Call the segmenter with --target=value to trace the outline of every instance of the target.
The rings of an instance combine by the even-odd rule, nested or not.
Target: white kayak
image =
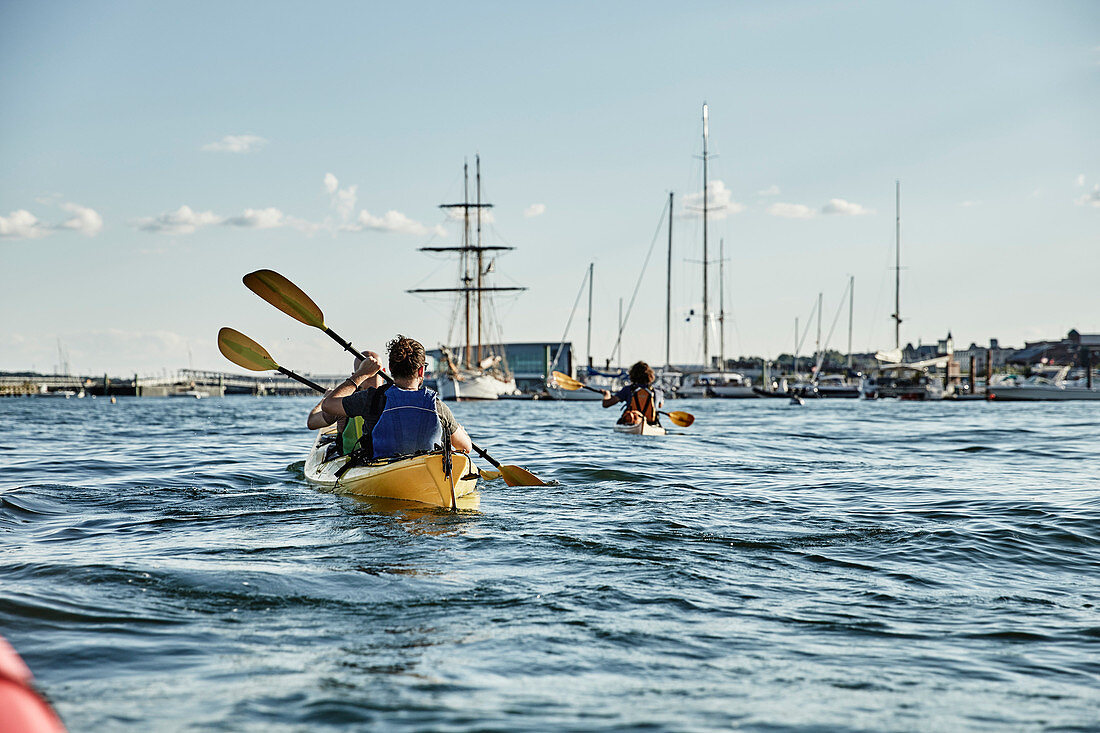
[[[634,424],[614,424],[614,431],[625,434],[651,436],[663,436],[667,434],[665,428],[659,425],[651,425],[644,421]]]

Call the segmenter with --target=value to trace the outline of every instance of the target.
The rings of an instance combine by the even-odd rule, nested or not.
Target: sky
[[[452,309],[446,301],[408,295],[406,289],[456,285],[456,263],[416,248],[457,243],[461,229],[437,205],[462,200],[462,164],[481,155],[484,199],[494,204],[484,241],[516,247],[493,262],[495,284],[528,288],[493,305],[505,341],[561,340],[588,265],[594,263],[592,357],[608,359],[617,337],[619,308],[642,282],[623,332],[621,360],[664,363],[668,193],[673,193],[671,358],[674,363],[701,361],[702,241],[702,104],[710,113],[709,301],[713,311],[724,289],[726,355],[776,356],[793,350],[796,318],[804,332],[820,292],[829,347],[847,350],[847,284],[854,277],[853,349],[864,352],[894,347],[895,181],[901,181],[901,342],[933,342],[951,331],[959,347],[997,337],[1004,346],[1100,329],[1100,2],[935,2],[276,3],[0,2],[0,370],[56,370],[63,350],[73,374],[150,374],[187,367],[239,371],[216,351],[217,330],[230,325],[264,345],[280,365],[300,371],[335,374],[350,367],[345,354],[322,334],[275,311],[241,285],[243,274],[263,267],[280,271],[314,297],[331,328],[362,348],[378,350],[398,331],[434,347],[448,338]],[[585,297],[566,336],[585,357]],[[816,319],[801,349],[813,351]]]

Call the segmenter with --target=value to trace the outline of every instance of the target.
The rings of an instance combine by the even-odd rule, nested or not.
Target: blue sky
[[[453,265],[414,251],[422,244],[454,242],[458,231],[436,206],[460,196],[462,160],[482,155],[486,197],[496,205],[487,238],[518,247],[497,262],[498,283],[529,286],[526,294],[497,304],[506,340],[559,339],[588,262],[597,263],[593,350],[601,360],[613,347],[619,298],[629,298],[670,190],[674,192],[673,361],[700,359],[700,324],[683,320],[701,299],[700,217],[681,202],[700,193],[700,107],[711,105],[712,196],[729,204],[710,220],[712,257],[726,240],[727,354],[775,355],[792,348],[794,319],[805,323],[819,291],[824,293],[826,333],[850,274],[856,276],[855,348],[891,348],[894,180],[902,184],[902,340],[929,342],[952,330],[958,342],[1058,338],[1071,328],[1100,333],[1100,114],[1100,5],[1094,2],[554,3],[287,4],[269,3],[2,3],[0,13],[0,369],[54,368],[60,338],[76,372],[146,373],[176,367],[229,368],[213,342],[219,326],[231,325],[261,341],[284,366],[313,371],[342,371],[347,359],[321,335],[273,311],[239,284],[242,274],[265,266],[281,271],[315,297],[333,328],[362,346],[378,348],[397,330],[435,345],[447,336],[449,307],[404,294],[406,288],[450,285]],[[664,360],[664,229],[624,337],[623,359]],[[830,345],[845,348],[846,313]],[[583,312],[569,337],[583,345]]]

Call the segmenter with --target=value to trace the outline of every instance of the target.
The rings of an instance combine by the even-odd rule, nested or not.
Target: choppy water
[[[696,425],[662,440],[611,433],[612,414],[595,404],[513,403],[455,406],[457,418],[502,462],[522,464],[560,485],[535,488],[483,485],[477,512],[382,506],[311,489],[299,471],[311,437],[302,427],[310,400],[230,398],[219,400],[0,400],[0,630],[22,654],[72,730],[631,730],[1094,730],[1100,727],[1100,405],[810,401],[800,409],[779,400],[676,402],[671,407],[696,413]]]

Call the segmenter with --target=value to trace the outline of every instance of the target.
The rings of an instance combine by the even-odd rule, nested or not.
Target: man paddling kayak
[[[618,424],[634,425],[640,423],[643,419],[650,425],[659,425],[657,411],[663,404],[663,392],[651,386],[655,379],[655,374],[646,362],[640,361],[631,366],[629,373],[630,383],[614,394],[606,390],[603,391],[603,407],[610,407],[620,402],[626,403]]]
[[[307,427],[312,430],[316,430],[336,424],[336,451],[341,455],[347,455],[357,446],[364,432],[364,419],[360,417],[348,418],[331,415],[323,410],[324,399],[328,397],[334,392],[334,388],[325,392],[320,402],[312,409],[307,418]],[[362,381],[359,385],[358,390],[380,387],[385,383],[382,374],[378,372]],[[362,362],[361,358],[355,357],[353,364],[353,372],[359,368]],[[366,352],[377,360],[378,355],[373,352]]]
[[[446,435],[453,449],[466,452],[471,449],[471,439],[436,393],[423,386],[426,357],[423,346],[415,340],[399,335],[387,344],[389,368],[394,384],[359,390],[363,383],[379,374],[382,364],[373,352],[365,352],[366,358],[349,378],[335,388],[321,403],[321,409],[330,416],[351,418],[362,417],[364,421],[360,445],[374,458],[384,458],[427,451],[442,445]]]

